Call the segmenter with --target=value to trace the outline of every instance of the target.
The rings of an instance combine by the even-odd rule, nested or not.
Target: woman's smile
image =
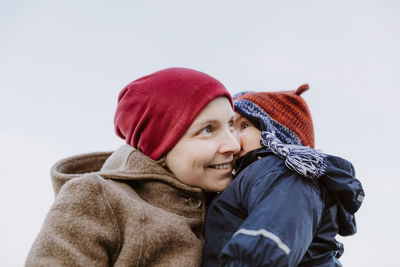
[[[210,168],[222,171],[231,172],[232,170],[232,162],[228,162],[230,163],[217,164],[213,165],[209,165],[208,168]]]

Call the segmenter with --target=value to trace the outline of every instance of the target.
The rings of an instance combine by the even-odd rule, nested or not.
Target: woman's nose
[[[227,131],[226,135],[224,136],[222,141],[223,143],[220,148],[221,149],[221,153],[231,154],[235,154],[239,152],[240,150],[240,146],[238,138],[239,138],[235,131],[231,132],[232,131]]]

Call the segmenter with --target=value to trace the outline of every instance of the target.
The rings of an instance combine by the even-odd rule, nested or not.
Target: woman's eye
[[[233,128],[234,126],[234,121],[233,120],[228,122],[228,126],[229,128]]]
[[[208,134],[212,132],[212,126],[208,125],[210,126],[207,126],[200,131],[200,134]]]

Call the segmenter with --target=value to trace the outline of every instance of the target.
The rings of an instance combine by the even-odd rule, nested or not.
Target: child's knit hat
[[[306,103],[300,95],[309,89],[308,84],[304,84],[295,91],[265,92],[249,92],[243,93],[235,97],[235,110],[250,121],[259,129],[263,131],[275,132],[275,134],[283,143],[301,145],[314,147],[314,133],[311,115]]]
[[[223,96],[227,97],[233,106],[232,100],[230,94],[222,84],[214,78],[204,73],[190,69],[184,68],[168,68],[143,77],[136,80],[127,85],[119,94],[117,108],[114,119],[115,129],[118,136],[126,140],[127,143],[140,150],[154,160],[158,160],[169,151],[173,148],[189,127],[200,111],[211,101],[219,96]]]
[[[314,134],[313,125],[310,112],[305,101],[301,96],[302,93],[309,89],[308,84],[304,84],[294,91],[266,92],[244,92],[239,94],[234,97],[234,106],[236,111],[251,122],[256,127],[262,131],[261,138],[261,146],[270,148],[276,154],[285,159],[286,165],[290,168],[307,177],[316,178],[320,177],[325,171],[326,166],[324,162],[325,155],[313,149],[314,147]]]

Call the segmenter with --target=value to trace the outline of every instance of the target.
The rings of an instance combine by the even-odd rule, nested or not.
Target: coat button
[[[187,199],[187,203],[188,203],[190,207],[197,208],[199,208],[200,207],[202,203],[201,200],[195,198],[189,197],[191,198]]]

